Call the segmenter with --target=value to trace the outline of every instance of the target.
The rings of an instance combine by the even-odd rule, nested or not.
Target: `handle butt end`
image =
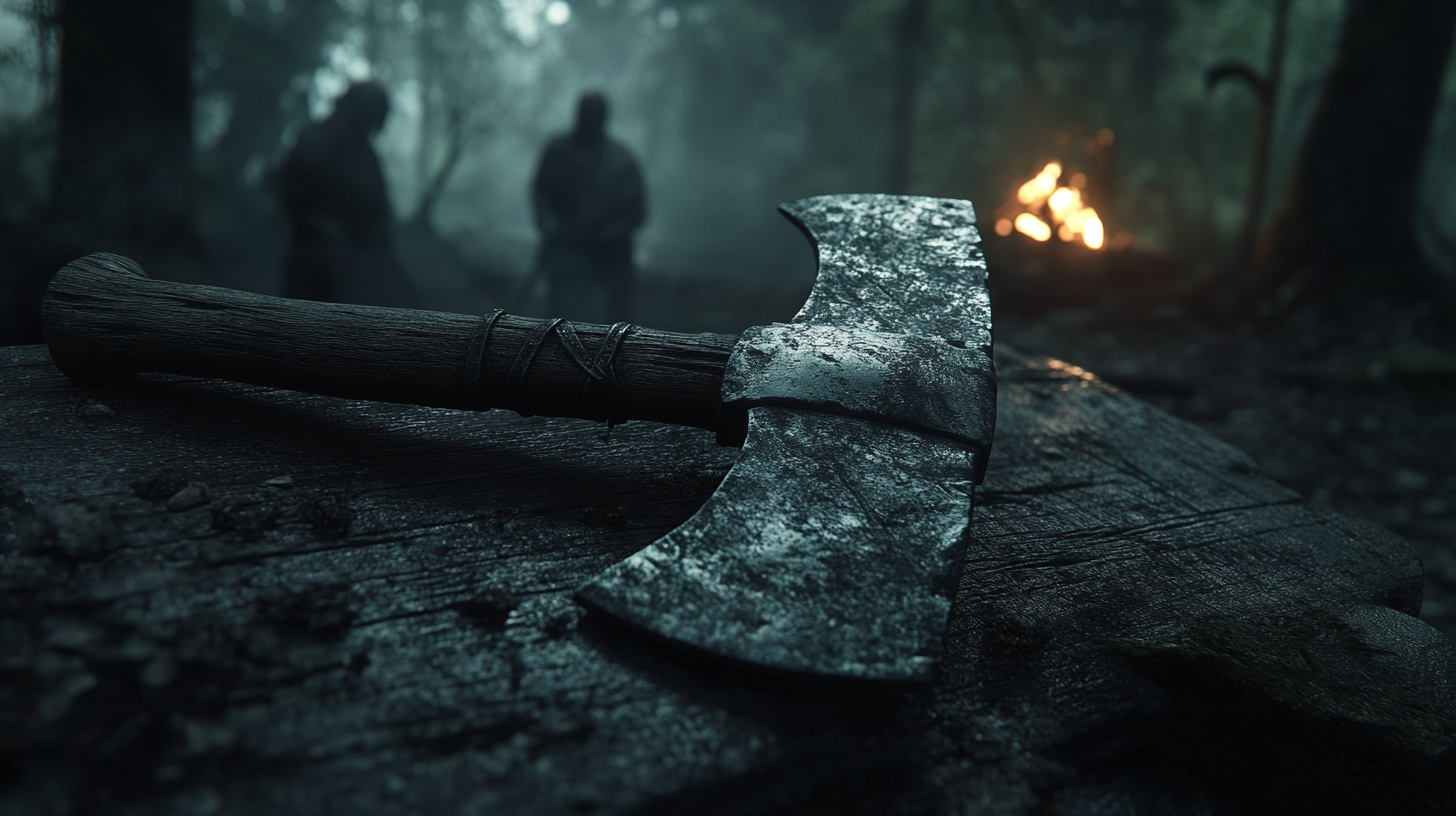
[[[82,383],[110,383],[120,381],[129,372],[107,357],[104,341],[85,318],[104,304],[110,294],[125,282],[148,278],[144,270],[134,260],[117,254],[101,252],[88,255],[68,263],[53,277],[42,298],[42,331],[52,360],[67,377]]]

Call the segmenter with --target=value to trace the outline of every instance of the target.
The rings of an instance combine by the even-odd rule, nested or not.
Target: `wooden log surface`
[[[681,654],[593,620],[569,599],[572,588],[690,517],[735,461],[706,431],[642,422],[607,428],[593,422],[360,402],[216,381],[147,374],[118,385],[78,385],[61,376],[42,347],[0,348],[0,809],[7,813],[867,813],[1124,814],[1408,812],[1452,803],[1453,647],[1418,619],[1422,568],[1405,542],[1372,525],[1317,509],[1257,474],[1251,458],[1061,362],[1000,351],[999,423],[940,677],[930,689],[868,693],[758,677]]]

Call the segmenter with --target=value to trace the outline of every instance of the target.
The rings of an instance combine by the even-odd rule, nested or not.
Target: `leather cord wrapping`
[[[626,334],[634,327],[626,321],[613,324],[594,353],[588,351],[571,322],[559,317],[537,323],[530,331],[516,354],[504,384],[503,395],[507,404],[519,404],[522,400],[524,384],[532,363],[548,337],[555,333],[571,360],[586,373],[588,378],[583,388],[583,399],[605,403],[608,423],[618,421],[612,414],[619,388],[613,368],[613,360]],[[485,386],[485,360],[493,329],[505,311],[497,309],[485,316],[475,330],[468,350],[467,379],[471,391],[478,394]]]

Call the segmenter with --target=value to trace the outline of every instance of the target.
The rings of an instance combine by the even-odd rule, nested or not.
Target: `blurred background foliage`
[[[1102,192],[1108,234],[1172,261],[1187,278],[1213,275],[1233,260],[1246,203],[1258,99],[1245,85],[1206,83],[1209,67],[1234,60],[1267,69],[1280,0],[392,0],[197,0],[192,7],[194,212],[206,259],[174,277],[276,293],[285,229],[270,189],[270,174],[302,125],[324,114],[350,81],[374,77],[392,93],[393,113],[377,142],[400,223],[402,249],[432,308],[478,310],[526,272],[536,243],[526,194],[537,155],[549,136],[568,127],[577,94],[598,87],[613,101],[612,129],[641,159],[648,179],[650,217],[637,249],[645,281],[703,279],[806,289],[814,271],[807,245],[774,211],[775,204],[809,194],[887,190],[970,198],[984,221],[1051,158],[1065,159],[1096,134],[1107,131]],[[44,221],[55,160],[61,41],[56,0],[0,0],[0,220],[13,235]],[[1272,120],[1266,220],[1293,166],[1335,56],[1345,0],[1289,1],[1284,67]],[[1418,219],[1427,262],[1456,271],[1456,80],[1448,70],[1420,185]]]

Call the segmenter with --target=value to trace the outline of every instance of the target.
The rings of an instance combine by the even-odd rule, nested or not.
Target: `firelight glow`
[[[1084,244],[1091,249],[1100,249],[1104,243],[1104,228],[1099,218],[1088,208],[1089,215],[1083,223],[1082,236]]]
[[[1080,205],[1080,194],[1068,187],[1062,187],[1055,190],[1050,197],[1047,203],[1054,214],[1061,214],[1067,210],[1075,204]]]
[[[1052,232],[1050,226],[1036,216],[1030,213],[1022,213],[1015,218],[1014,226],[1016,230],[1039,242],[1044,242],[1050,239]]]
[[[1002,217],[996,224],[996,233],[1005,236],[1015,230],[1039,242],[1046,242],[1054,234],[1063,242],[1081,241],[1088,249],[1100,250],[1105,244],[1104,226],[1095,210],[1083,203],[1083,189],[1087,183],[1087,176],[1080,172],[1072,174],[1066,186],[1058,186],[1057,182],[1064,169],[1058,161],[1051,161],[1036,175],[1018,188],[1017,199],[1028,210],[1016,216],[1014,222]]]
[[[1025,205],[1031,205],[1039,199],[1044,198],[1053,193],[1056,188],[1056,182],[1062,171],[1062,167],[1059,162],[1053,161],[1048,163],[1038,175],[1021,186],[1018,190],[1017,197],[1019,202]]]

